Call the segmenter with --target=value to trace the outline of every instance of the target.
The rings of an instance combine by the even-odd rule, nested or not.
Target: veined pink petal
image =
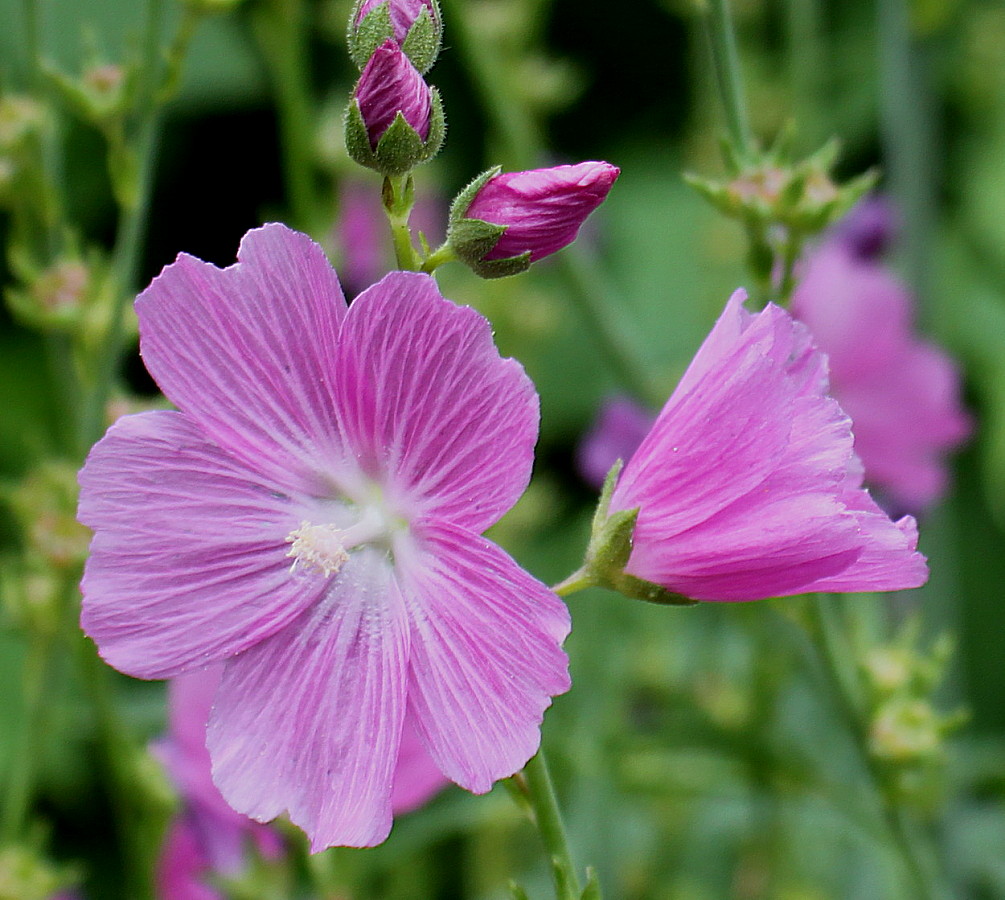
[[[823,357],[812,347],[806,330],[775,306],[753,316],[742,308],[742,292],[734,295],[651,431],[627,465],[612,498],[611,511],[640,508],[627,572],[699,600],[747,600],[819,589],[840,582],[848,591],[916,587],[927,578],[927,569],[907,531],[882,514],[861,487],[860,468],[852,448],[851,423],[835,402],[825,396],[826,370]]]
[[[233,808],[262,822],[285,812],[310,835],[313,851],[334,845],[371,846],[384,841],[391,827],[391,788],[404,714],[409,636],[405,609],[386,554],[370,547],[357,550],[332,582],[325,597],[295,624],[228,661],[210,722],[207,742],[213,762],[213,779]]]
[[[499,357],[488,322],[477,312],[442,298],[431,276],[396,271],[357,297],[344,324],[338,357],[336,392],[341,427],[363,471],[382,485],[387,501],[406,518],[432,514],[476,531],[483,531],[514,503],[529,483],[539,418],[537,392],[517,361]]]
[[[442,773],[425,748],[419,735],[413,718],[406,710],[392,789],[391,800],[393,810],[396,815],[409,812],[419,807],[450,783],[449,779]]]
[[[539,725],[552,697],[569,689],[567,660],[560,646],[570,627],[568,611],[556,595],[518,566],[497,545],[452,524],[430,519],[413,524],[414,541],[396,548],[396,563],[412,626],[408,710],[433,759],[447,776],[475,794],[488,791],[495,780],[517,772],[540,747]]]
[[[104,658],[121,671],[142,678],[163,678],[238,653],[286,626],[317,599],[326,579],[308,570],[291,577],[285,537],[300,523],[298,502],[213,445],[182,412],[156,411],[121,418],[93,448],[80,475],[81,493],[78,518],[96,531],[83,579],[82,627],[96,641]]]
[[[320,489],[326,483],[318,473],[328,472],[343,458],[331,400],[334,351],[346,306],[337,278],[320,247],[304,236],[277,223],[249,232],[240,245],[238,263],[223,270],[184,254],[166,268],[136,300],[144,363],[170,401],[193,418],[213,441],[257,470],[292,489]]]

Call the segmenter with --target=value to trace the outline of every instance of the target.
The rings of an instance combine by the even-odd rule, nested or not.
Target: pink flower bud
[[[431,96],[429,87],[407,57],[393,41],[388,40],[374,52],[363,70],[354,92],[372,149],[376,149],[379,141],[399,112],[424,142],[430,134]]]
[[[410,30],[419,17],[423,9],[427,9],[434,25],[438,25],[439,21],[438,11],[431,0],[364,0],[357,12],[353,22],[353,27],[357,29],[367,15],[383,4],[387,3],[395,39],[398,44],[403,44]]]
[[[501,173],[489,179],[478,191],[464,213],[464,218],[480,220],[506,228],[497,243],[482,257],[486,260],[498,260],[516,257],[528,252],[532,262],[559,250],[573,241],[586,218],[604,200],[621,170],[605,162],[591,162],[513,173]]]

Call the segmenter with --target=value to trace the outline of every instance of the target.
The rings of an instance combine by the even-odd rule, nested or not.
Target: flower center
[[[346,532],[331,524],[313,525],[305,520],[301,525],[286,537],[285,541],[292,545],[286,556],[293,558],[291,572],[296,571],[298,564],[315,567],[328,576],[335,574],[349,558],[345,544]]]
[[[343,505],[339,514],[321,511],[321,517],[330,519],[316,524],[305,520],[285,537],[285,542],[291,545],[286,555],[293,560],[291,573],[304,566],[319,570],[327,577],[338,573],[350,557],[349,552],[358,547],[369,545],[382,549],[390,554],[393,547],[394,534],[408,527],[399,517],[390,516],[377,504],[351,508]]]

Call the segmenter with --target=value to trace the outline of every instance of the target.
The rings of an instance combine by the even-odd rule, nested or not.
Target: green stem
[[[912,886],[911,896],[920,900],[949,900],[951,895],[937,864],[933,848],[920,832],[917,825],[904,809],[892,800],[869,747],[869,725],[862,703],[861,691],[855,661],[856,655],[839,618],[837,605],[843,602],[842,596],[813,595],[810,607],[814,634],[833,697],[856,747],[863,768],[869,777],[871,789],[880,806],[892,843],[902,862],[908,879]]]
[[[2,816],[0,820],[0,845],[12,843],[18,839],[25,823],[33,792],[34,768],[44,731],[43,702],[48,672],[52,640],[50,635],[31,632],[23,670],[24,726],[19,744],[15,747],[13,760],[10,765],[8,783],[4,798]]]
[[[457,259],[456,255],[453,249],[450,245],[445,243],[430,254],[422,263],[420,270],[426,273],[431,273],[437,268],[442,265]]]
[[[550,587],[553,592],[562,597],[568,596],[590,587],[595,586],[596,582],[586,571],[580,569],[569,576],[562,581]]]
[[[931,241],[937,214],[937,193],[939,187],[937,128],[928,70],[921,47],[912,39],[910,28],[910,9],[906,0],[881,0],[878,4],[878,34],[880,81],[880,128],[884,154],[883,163],[888,175],[890,190],[899,208],[904,228],[903,245],[909,278],[917,294],[922,319],[929,310],[932,264]]]
[[[410,174],[395,178],[385,177],[382,192],[382,198],[389,225],[398,269],[408,271],[419,271],[421,267],[420,260],[412,242],[412,236],[409,221],[412,208],[414,204],[414,183]]]
[[[557,900],[580,900],[582,893],[577,869],[574,862],[543,748],[527,763],[523,771],[527,797],[534,815],[534,820],[546,851],[549,855]]]
[[[269,0],[256,6],[253,16],[254,30],[271,79],[279,116],[284,180],[294,227],[315,234],[322,224],[318,201],[315,117],[307,66],[307,11],[303,0]]]
[[[731,140],[739,156],[746,158],[752,154],[753,142],[745,102],[735,36],[728,0],[707,0],[705,23],[711,47],[713,64]]]

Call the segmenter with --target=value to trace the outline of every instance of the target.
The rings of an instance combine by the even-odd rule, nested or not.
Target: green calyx
[[[445,136],[445,119],[440,96],[436,88],[431,87],[431,108],[429,132],[425,142],[399,112],[379,140],[375,148],[371,147],[369,135],[357,99],[352,99],[347,108],[345,122],[345,138],[348,154],[355,161],[388,177],[399,177],[406,174],[420,164],[429,160],[440,150]]]
[[[488,279],[506,277],[524,272],[531,264],[529,251],[514,257],[487,261],[484,257],[494,248],[505,231],[505,226],[466,216],[466,212],[474,198],[487,182],[501,172],[501,166],[496,166],[480,174],[459,193],[451,205],[446,242],[456,256],[479,276]]]
[[[661,605],[690,606],[699,602],[623,571],[632,553],[634,532],[640,508],[609,513],[611,498],[624,463],[619,458],[607,475],[593,519],[590,538],[582,573],[590,583],[613,590],[627,597]]]
[[[359,11],[366,0],[357,0],[350,17],[347,33],[347,42],[351,59],[361,71],[376,49],[389,40],[396,40],[390,12],[390,2],[384,2],[374,8],[356,25]],[[442,36],[442,17],[438,0],[431,0],[433,11],[426,7],[421,10],[404,39],[401,48],[421,74],[425,74],[434,64],[439,54]]]

